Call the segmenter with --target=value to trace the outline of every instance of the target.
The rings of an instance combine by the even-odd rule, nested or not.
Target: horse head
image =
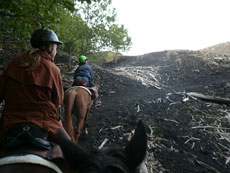
[[[82,146],[78,145],[67,139],[60,133],[59,134],[60,145],[63,152],[65,158],[72,168],[76,169],[80,173],[136,173],[140,173],[140,166],[143,162],[146,154],[147,144],[147,138],[143,123],[139,121],[136,128],[134,135],[130,140],[125,148],[116,145],[112,145],[107,147],[90,152],[86,151]],[[141,171],[144,172],[146,171]]]

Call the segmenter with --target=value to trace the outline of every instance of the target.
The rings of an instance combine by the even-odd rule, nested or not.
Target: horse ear
[[[145,157],[147,148],[147,137],[143,122],[140,119],[135,130],[134,136],[131,139],[125,148],[125,152],[131,166],[131,167],[135,169],[136,168],[142,163]]]
[[[73,142],[64,135],[63,132],[59,131],[58,134],[58,142],[61,148],[65,159],[66,159],[67,163],[69,163],[72,168],[79,168],[81,164],[88,160],[89,158],[89,153],[82,147]]]

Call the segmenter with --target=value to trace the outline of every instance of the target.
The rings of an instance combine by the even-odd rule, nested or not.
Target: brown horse
[[[86,87],[80,86],[74,86],[65,91],[64,100],[63,104],[65,109],[65,117],[64,119],[65,123],[65,127],[67,132],[70,136],[73,141],[74,141],[74,131],[72,123],[72,111],[77,118],[77,127],[75,139],[75,142],[78,143],[79,138],[81,129],[83,126],[84,124],[84,134],[86,135],[88,134],[87,127],[88,118],[88,114],[93,103],[93,101],[91,97],[91,92]]]
[[[71,167],[67,169],[60,166],[61,172],[55,165],[52,169],[48,166],[43,166],[39,164],[29,164],[28,161],[31,159],[26,159],[27,163],[11,164],[0,166],[0,172],[3,173],[13,172],[22,173],[41,173],[39,172],[46,173],[56,172],[71,173],[71,172],[86,173],[144,173],[148,172],[145,165],[143,162],[146,154],[147,144],[147,138],[143,123],[139,121],[133,137],[131,139],[125,148],[118,146],[108,146],[101,149],[90,152],[87,151],[82,147],[66,138],[60,131],[58,139],[65,158],[67,162]]]

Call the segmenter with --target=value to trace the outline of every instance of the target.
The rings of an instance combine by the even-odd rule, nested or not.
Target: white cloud
[[[195,50],[203,48],[224,42],[230,41],[230,9],[229,11],[230,4],[230,0],[141,0],[113,0],[113,5],[116,9],[118,14],[118,23],[123,24],[128,30],[133,42],[133,46],[131,50],[123,54],[132,55],[138,55],[151,52],[173,49],[186,49]]]

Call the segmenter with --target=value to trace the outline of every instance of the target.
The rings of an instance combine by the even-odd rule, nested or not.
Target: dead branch
[[[167,119],[165,118],[162,120],[169,121],[179,124],[179,122],[175,120]]]
[[[100,149],[104,146],[109,139],[105,138],[101,145],[98,147]]]
[[[112,127],[109,129],[113,130],[121,128],[123,126],[117,125],[119,126]]]
[[[191,137],[183,144],[187,144],[189,141],[194,140],[201,140],[198,138]]]
[[[195,159],[196,163],[205,168],[209,171],[212,172],[217,173],[221,173],[219,171],[212,167],[208,165],[203,162],[199,161],[200,160]]]
[[[124,76],[141,82],[143,85],[155,87],[156,89],[160,89],[162,88],[160,87],[165,85],[161,84],[157,78],[161,79],[159,74],[157,74],[153,68],[153,67],[134,66],[133,66],[131,67],[125,67],[115,68],[112,72],[117,74],[117,73]]]
[[[188,94],[187,92],[187,95],[192,96],[204,101],[211,102],[215,103],[220,104],[230,105],[230,99],[219,97],[214,96],[204,95],[200,93],[193,92],[189,92]]]
[[[195,126],[190,128],[194,129],[203,128],[203,129],[210,128],[217,129],[230,130],[230,128],[219,127],[207,125],[208,126]]]

